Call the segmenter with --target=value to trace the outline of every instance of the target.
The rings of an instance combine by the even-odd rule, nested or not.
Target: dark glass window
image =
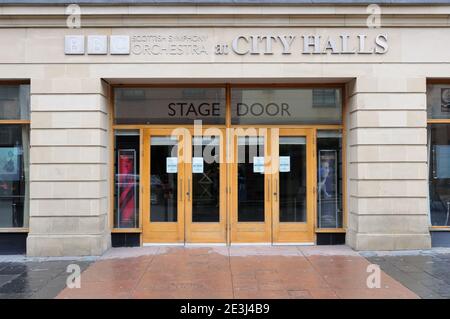
[[[306,222],[306,194],[307,190],[306,181],[306,137],[284,136],[279,139],[279,158],[280,164],[284,162],[288,161],[289,170],[282,169],[283,165],[280,165],[279,176],[279,185],[280,207],[279,218],[280,222]]]
[[[318,131],[317,136],[317,157],[318,161],[317,172],[317,206],[318,228],[339,228],[343,227],[342,194],[342,140],[340,131]]]
[[[29,101],[30,91],[30,87],[28,84],[24,85],[0,85],[0,120],[28,120],[30,117],[30,105]]]
[[[265,183],[264,179],[265,171],[264,167],[260,162],[264,163],[264,146],[265,142],[263,137],[238,137],[238,191],[238,222],[264,222],[265,218],[264,213],[264,197]]]
[[[220,222],[220,150],[219,137],[215,136],[193,136],[193,147],[192,152],[193,156],[192,163],[192,222]],[[199,160],[202,165],[198,165]]]
[[[29,202],[29,129],[28,125],[0,125],[0,228],[21,227],[28,227]]]
[[[114,183],[115,187],[114,198],[114,228],[139,228],[139,187],[140,177],[139,173],[140,157],[140,140],[139,131],[131,130],[115,131],[115,179]]]
[[[450,212],[450,124],[431,124],[428,131],[429,163],[429,184],[430,212],[431,224],[434,226],[450,226],[450,222],[449,218]]]
[[[320,89],[320,88],[311,89],[279,88],[274,89],[262,88],[232,88],[231,93],[231,120],[232,124],[342,124],[342,116],[341,90],[333,88]]]
[[[179,161],[178,156],[178,141],[177,137],[171,136],[160,136],[156,137],[151,137],[150,146],[151,179],[150,202],[150,222],[177,222],[178,218],[178,165]]]
[[[29,124],[14,124],[13,120],[27,120],[30,118],[29,87],[28,83],[23,85],[0,85],[0,120],[8,120],[9,124],[0,124],[0,228],[15,228],[28,227],[29,205]]]
[[[117,88],[115,91],[115,113],[114,118],[116,124],[193,124],[194,120],[200,120],[205,124],[225,124],[225,113],[226,99],[225,88]]]
[[[427,85],[427,110],[429,119],[450,119],[450,84],[444,85]]]

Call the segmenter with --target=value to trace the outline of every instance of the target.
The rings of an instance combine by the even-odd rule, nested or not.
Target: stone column
[[[108,196],[109,192],[108,153],[109,149],[108,98],[108,86],[100,79],[78,78],[87,72],[84,66],[52,66],[47,69],[48,78],[31,80],[31,96],[30,211],[30,229],[27,244],[27,254],[31,256],[64,256],[101,255],[110,245],[110,231],[108,213],[109,209]]]
[[[427,145],[426,78],[397,78],[377,76],[373,78],[358,78],[348,85],[347,122],[348,145],[347,150],[348,172],[348,203],[347,244],[357,250],[385,250],[422,249],[431,247],[428,214]]]

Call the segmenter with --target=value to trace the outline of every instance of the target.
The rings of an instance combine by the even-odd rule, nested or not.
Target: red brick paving
[[[81,274],[81,289],[65,289],[56,298],[157,298],[212,298],[216,299],[229,298],[352,298],[418,298],[418,296],[384,273],[381,276],[381,287],[372,289],[366,287],[368,261],[347,247],[339,246],[321,247],[283,246],[253,246],[243,247],[153,247],[118,249],[112,249]]]

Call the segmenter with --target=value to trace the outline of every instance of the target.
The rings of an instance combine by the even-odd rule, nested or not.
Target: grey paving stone
[[[44,299],[53,298],[58,295],[61,290],[65,288],[67,276],[66,269],[69,264],[78,264],[83,272],[94,260],[65,260],[52,260],[17,262],[0,262],[0,299],[14,299],[31,298]]]
[[[0,275],[0,287],[9,282],[13,280],[19,276],[20,275]]]
[[[3,299],[27,299],[31,298],[32,294],[30,293],[0,293],[0,300]]]
[[[441,298],[450,299],[450,254],[447,252],[441,252],[433,251],[431,252],[418,252],[406,255],[391,253],[381,256],[375,253],[365,255],[370,262],[379,264],[383,271],[409,289],[413,291],[422,298],[443,299]]]

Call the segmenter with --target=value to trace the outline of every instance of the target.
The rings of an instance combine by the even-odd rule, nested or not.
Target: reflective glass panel
[[[232,124],[340,124],[342,120],[341,95],[341,90],[333,88],[314,88],[302,89],[280,88],[272,89],[266,88],[262,89],[252,88],[232,88],[231,93],[231,108]]]
[[[428,136],[429,142],[429,153],[430,157],[429,162],[429,184],[430,212],[431,224],[434,226],[450,226],[450,142],[450,124],[433,124],[429,126]]]
[[[279,191],[279,218],[280,222],[306,222],[306,193],[307,189],[306,180],[306,137],[280,137],[279,144],[279,187]]]
[[[202,120],[202,124],[225,124],[225,88],[117,88],[115,91],[115,105],[114,107],[116,124],[193,124],[193,120]]]
[[[0,228],[23,227],[28,227],[29,199],[29,129],[28,125],[0,125]]]
[[[150,210],[150,218],[151,222],[177,222],[177,217],[178,179],[178,141],[176,137],[152,137],[150,142],[151,146],[151,162],[150,160],[151,173]]]
[[[193,137],[192,180],[192,222],[219,222],[220,216],[220,150],[219,137],[213,136],[197,136]]]
[[[115,131],[115,190],[114,194],[115,198],[114,203],[115,203],[114,228],[135,228],[139,227],[139,191],[140,175],[139,171],[140,163],[140,138],[138,130],[122,130],[120,131]]]
[[[238,140],[238,211],[238,222],[264,222],[264,199],[265,181],[264,176],[265,172],[264,167],[264,137],[239,137]]]
[[[30,94],[30,87],[27,83],[23,85],[0,85],[0,120],[28,120],[30,117],[30,102],[29,98]]]
[[[450,85],[448,84],[444,85],[430,84],[427,87],[427,110],[429,119],[450,119]]]
[[[342,140],[340,131],[318,131],[317,136],[317,157],[318,161],[317,174],[317,206],[318,228],[342,228]]]

